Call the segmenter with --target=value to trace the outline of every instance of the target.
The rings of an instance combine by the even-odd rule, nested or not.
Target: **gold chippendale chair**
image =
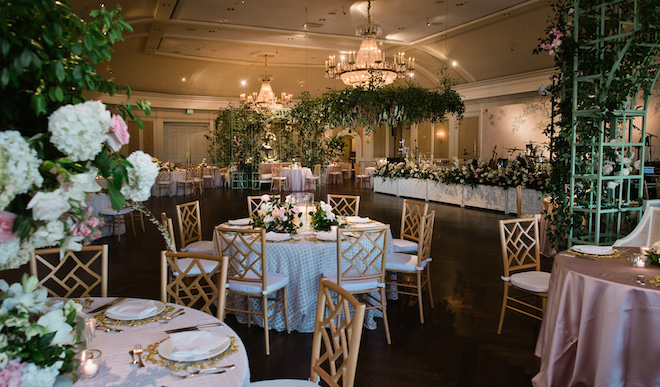
[[[180,251],[186,251],[207,254],[214,254],[214,247],[212,241],[202,239],[201,216],[199,200],[177,205],[176,205],[180,242]]]
[[[312,346],[310,381],[302,380],[280,379],[254,382],[250,386],[257,387],[307,387],[318,386],[319,378],[324,381],[327,385],[335,387],[354,387],[356,372],[365,312],[365,305],[361,303],[351,294],[337,285],[322,278],[320,282]]]
[[[156,184],[157,196],[161,196],[163,189],[167,189],[170,197],[173,195],[173,189],[172,187],[173,183],[171,179],[171,171],[160,171],[157,177]]]
[[[549,287],[550,273],[540,271],[539,222],[537,217],[531,218],[522,218],[503,220],[499,220],[500,235],[504,272],[502,278],[504,285],[504,292],[500,319],[497,333],[501,334],[506,309],[510,309],[538,320],[542,322]],[[541,307],[532,304],[524,299],[524,295],[534,295],[541,299]],[[516,294],[512,295],[513,290]]]
[[[425,202],[404,199],[403,203],[401,221],[400,238],[393,238],[394,252],[401,253],[412,253],[418,250],[418,245],[421,220],[423,216],[427,215],[429,205]]]
[[[60,260],[60,247],[53,248],[37,249],[33,251],[30,262],[31,275],[36,275],[39,280],[39,285],[45,287],[48,291],[49,296],[70,298],[77,297],[88,297],[94,293],[103,297],[107,297],[107,290],[108,278],[107,271],[108,245],[89,245],[81,247],[81,251],[65,250],[64,255]]]
[[[225,308],[226,312],[246,313],[248,318],[248,327],[250,327],[252,315],[258,315],[262,316],[265,337],[266,355],[270,355],[270,349],[268,321],[278,313],[283,311],[287,333],[290,333],[288,314],[287,286],[289,282],[289,275],[269,272],[267,269],[265,228],[245,229],[221,226],[217,226],[215,230],[217,249],[221,255],[229,257],[229,263],[227,289],[228,296],[233,295],[238,297],[229,298]],[[251,310],[251,298],[261,299],[261,310]],[[281,292],[282,296],[277,295]]]
[[[419,307],[420,323],[424,324],[424,314],[422,296],[422,291],[425,285],[428,291],[430,303],[432,308],[434,307],[430,278],[431,246],[432,242],[435,211],[421,217],[419,233],[419,245],[416,254],[400,253],[396,252],[388,255],[386,265],[387,274],[385,278],[393,278],[387,282],[386,292],[409,295],[417,298]],[[409,281],[407,277],[413,277],[415,281]],[[391,285],[397,285],[393,288]]]
[[[327,194],[327,203],[331,205],[336,215],[343,216],[358,216],[360,199],[360,196],[349,195]]]
[[[214,255],[185,252],[161,251],[161,301],[165,303],[172,302],[181,305],[195,308],[215,316],[223,321],[226,296],[225,294],[228,262],[228,258]],[[209,263],[213,263],[214,267],[209,270]],[[212,308],[216,308],[216,314],[213,313]]]
[[[258,209],[262,202],[261,198],[263,197],[261,196],[247,196],[248,212],[248,217],[252,217]],[[277,201],[280,199],[280,195],[268,195],[270,196],[272,201]]]

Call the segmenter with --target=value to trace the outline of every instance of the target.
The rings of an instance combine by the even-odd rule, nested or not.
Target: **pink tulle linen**
[[[660,275],[660,267],[634,268],[627,258],[627,254],[639,252],[639,248],[616,248],[624,252],[619,258],[603,258],[583,259],[565,251],[555,256],[550,283],[546,310],[536,348],[535,355],[541,358],[540,372],[531,380],[535,386],[660,386],[660,368],[656,365],[660,356],[660,337],[657,333],[657,328],[660,324],[660,288],[650,284],[649,280]],[[635,274],[644,274],[646,285],[636,284]]]

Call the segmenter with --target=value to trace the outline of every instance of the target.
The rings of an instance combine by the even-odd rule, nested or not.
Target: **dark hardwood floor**
[[[433,246],[432,283],[435,304],[433,310],[425,293],[425,324],[420,324],[416,301],[405,297],[388,303],[392,344],[387,346],[381,320],[376,331],[364,330],[360,353],[356,386],[507,386],[529,386],[531,378],[538,372],[539,362],[533,354],[540,323],[527,317],[511,312],[507,313],[502,335],[496,335],[503,290],[500,278],[502,268],[497,221],[511,215],[430,202],[430,209],[436,211]],[[164,247],[164,241],[154,226],[148,223],[146,232],[133,236],[131,230],[118,241],[116,237],[103,238],[97,242],[109,244],[109,295],[159,299],[159,253]],[[251,328],[237,323],[233,316],[228,316],[227,321],[236,331],[247,347],[253,381],[274,378],[295,378],[304,379],[308,377],[312,334],[271,332],[271,356],[265,356],[262,328],[255,326]],[[245,217],[247,213],[246,196],[261,194],[255,191],[218,188],[205,191],[204,195],[152,198],[145,203],[158,218],[162,210],[175,219],[175,204],[200,199],[204,239],[211,239],[213,226],[229,219]],[[324,200],[326,193],[351,193],[361,195],[360,214],[389,223],[395,236],[399,235],[402,198],[375,193],[371,190],[358,189],[349,181],[341,185],[324,185],[317,194],[316,199]],[[27,265],[18,270],[0,272],[1,276],[11,281],[19,280],[21,272],[30,270]],[[552,262],[544,261],[544,269],[549,270]]]

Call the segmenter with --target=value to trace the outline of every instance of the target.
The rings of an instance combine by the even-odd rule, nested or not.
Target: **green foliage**
[[[209,151],[212,163],[224,166],[232,164],[238,165],[240,171],[251,173],[257,171],[261,158],[261,140],[264,136],[266,123],[269,117],[266,110],[260,109],[253,109],[246,105],[242,105],[238,107],[231,106],[218,112],[218,116],[215,121],[214,129],[211,135],[206,137],[210,140]]]

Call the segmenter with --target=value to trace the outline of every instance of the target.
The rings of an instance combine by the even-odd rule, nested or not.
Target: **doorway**
[[[208,124],[187,123],[164,123],[164,152],[166,160],[185,166],[189,163],[196,164],[200,163],[204,158],[208,158],[208,141],[205,135],[209,133],[209,128]]]

